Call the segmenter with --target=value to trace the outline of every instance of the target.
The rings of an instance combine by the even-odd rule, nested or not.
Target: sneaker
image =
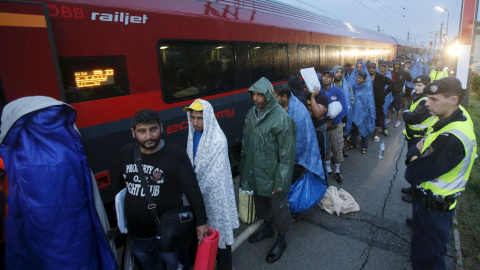
[[[377,136],[374,137],[374,142],[379,142],[380,140],[381,139]]]
[[[347,148],[343,148],[342,151],[344,157],[349,157],[349,152]]]
[[[399,122],[401,121],[397,121],[394,126],[395,128],[399,127],[401,123]]]
[[[388,130],[384,130],[383,133],[384,136],[388,137],[389,135],[389,134]]]
[[[386,123],[387,122],[388,125],[391,121],[390,119],[387,119]]]
[[[336,174],[335,172],[335,177],[336,181],[340,184],[343,184],[344,181],[342,176],[338,171]]]

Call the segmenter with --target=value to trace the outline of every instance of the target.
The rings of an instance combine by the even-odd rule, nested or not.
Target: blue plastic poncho
[[[10,185],[8,201],[9,208],[6,226],[5,262],[7,269],[23,270],[34,269],[117,269],[113,254],[108,244],[94,204],[92,188],[92,177],[80,137],[74,125],[76,113],[72,107],[47,97],[27,97],[12,102],[5,107],[3,112],[0,139],[0,154],[3,158]]]
[[[362,136],[366,137],[375,130],[375,118],[376,120],[375,105],[373,91],[373,86],[372,81],[370,76],[367,76],[366,82],[359,86],[357,80],[358,72],[355,67],[350,76],[348,80],[351,85],[352,86],[355,98],[355,102],[352,109],[351,117],[347,117],[347,124],[345,134],[348,134],[352,129],[354,123],[358,128]],[[362,70],[368,74],[369,74],[366,66],[362,59],[356,62],[362,62]]]
[[[325,176],[323,166],[321,166],[322,162],[315,130],[309,113],[305,106],[293,95],[290,95],[287,114],[295,121],[297,128],[295,161],[308,170],[321,177],[322,181],[326,184],[324,174]]]
[[[419,61],[417,62],[416,60],[418,59],[416,55],[414,57],[415,60],[413,61],[409,72],[412,78],[412,80],[411,82],[405,81],[405,86],[412,88],[414,88],[414,86],[413,79],[414,79],[418,76],[422,75],[423,71],[423,66],[421,62]]]
[[[289,99],[287,114],[295,121],[297,128],[295,161],[300,165],[307,169],[307,171],[304,176],[292,185],[287,195],[290,203],[290,210],[295,213],[303,212],[307,210],[322,198],[326,191],[326,181],[317,139],[312,120],[308,111],[301,101],[292,94]]]
[[[342,90],[348,107],[348,111],[347,116],[347,118],[349,114],[352,106],[350,91],[350,87],[351,87],[347,80],[345,76],[346,72],[342,67],[337,65],[338,66],[334,66],[333,72],[335,73],[338,69],[342,69],[343,73],[342,79],[341,80],[338,86]],[[332,86],[335,86],[333,82],[332,81]]]
[[[385,102],[383,106],[383,111],[386,119],[388,114],[388,110],[393,100],[393,96],[391,91],[386,97],[385,95]],[[391,71],[387,69],[386,72],[385,76],[391,79],[392,79]],[[386,85],[385,88],[386,89],[390,86]]]

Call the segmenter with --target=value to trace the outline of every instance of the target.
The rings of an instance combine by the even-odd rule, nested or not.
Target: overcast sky
[[[354,24],[361,27],[377,31],[379,26],[382,33],[406,40],[409,31],[409,41],[428,47],[430,41],[433,41],[434,31],[439,32],[442,21],[444,35],[447,27],[447,16],[449,13],[448,28],[448,35],[450,40],[458,35],[461,10],[463,0],[277,0],[329,17]],[[439,6],[449,11],[441,12],[435,9],[435,6]]]

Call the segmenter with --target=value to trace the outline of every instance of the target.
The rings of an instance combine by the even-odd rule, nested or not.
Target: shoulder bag
[[[134,153],[134,159],[145,195],[148,204],[148,208],[154,218],[156,225],[156,234],[155,245],[158,250],[165,252],[171,252],[187,246],[192,243],[197,239],[195,221],[194,215],[191,206],[186,206],[180,207],[166,212],[159,218],[155,203],[154,202],[147,184],[147,180],[143,171],[143,167],[141,163],[141,157],[140,146],[136,145]]]

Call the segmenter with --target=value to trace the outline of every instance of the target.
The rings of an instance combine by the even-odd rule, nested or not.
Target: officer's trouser
[[[445,261],[446,247],[449,240],[453,217],[455,209],[444,212],[434,209],[429,212],[419,199],[414,199],[412,203],[413,212],[412,216],[413,222],[411,248],[411,261],[413,270],[422,269],[446,269]]]

